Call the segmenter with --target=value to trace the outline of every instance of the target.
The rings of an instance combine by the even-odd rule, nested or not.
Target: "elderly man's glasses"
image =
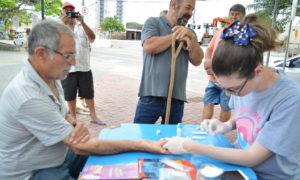
[[[67,62],[71,62],[76,56],[76,53],[62,53],[58,51],[53,49],[46,46],[44,46],[45,48],[50,50],[62,56],[63,56],[63,57]]]

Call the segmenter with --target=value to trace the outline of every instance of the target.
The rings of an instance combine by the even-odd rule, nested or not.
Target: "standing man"
[[[220,121],[225,122],[229,120],[231,116],[231,110],[228,104],[231,96],[227,96],[224,89],[215,84],[215,78],[211,69],[212,58],[215,51],[218,45],[218,44],[221,40],[220,36],[222,33],[224,28],[220,28],[217,32],[209,44],[205,53],[205,56],[204,67],[207,72],[209,80],[208,86],[207,86],[205,90],[204,101],[204,105],[202,117],[202,120],[206,119],[210,119],[213,117],[214,109],[214,105],[220,104],[221,109],[220,116]],[[230,9],[229,13],[229,17],[232,22],[239,21],[243,19],[245,15],[245,8],[243,5],[239,4],[234,4]]]
[[[61,23],[49,20],[44,20],[34,26],[29,37],[29,42],[28,51],[29,57],[21,71],[10,83],[4,91],[0,99],[0,180],[76,180],[85,163],[87,156],[81,155],[98,154],[112,154],[127,151],[147,151],[155,153],[169,153],[161,147],[165,142],[164,140],[155,142],[149,140],[121,141],[94,139],[89,137],[88,131],[84,124],[80,122],[76,122],[67,112],[67,108],[64,101],[63,92],[60,81],[66,77],[71,66],[75,64],[76,49],[75,44],[75,35],[68,27]]]
[[[172,101],[170,119],[170,124],[176,124],[182,121],[184,107],[184,103],[186,100],[186,82],[188,71],[188,66],[189,62],[196,66],[200,65],[204,55],[202,50],[199,45],[195,34],[185,26],[192,15],[195,5],[195,0],[171,0],[170,3],[169,10],[166,16],[154,17],[149,18],[145,23],[142,32],[143,60],[143,69],[142,78],[138,95],[140,98],[137,105],[134,121],[134,123],[141,123],[152,124],[156,122],[160,116],[162,119],[162,124],[164,123],[166,110],[168,87],[169,89],[171,58],[171,49],[172,37],[176,37],[176,47],[180,42],[184,43],[183,49],[179,54],[177,58],[175,80]]]
[[[76,13],[73,17],[70,13],[75,13],[75,7],[71,3],[65,2],[62,7],[62,22],[72,29],[75,34],[77,55],[76,58],[76,65],[71,68],[69,73],[66,79],[62,81],[62,83],[64,90],[65,99],[68,104],[70,114],[76,119],[76,97],[78,92],[79,97],[84,98],[87,105],[89,109],[91,118],[91,123],[102,125],[107,125],[99,119],[97,115],[95,110],[94,97],[94,91],[93,78],[90,66],[90,45],[95,39],[95,34],[88,26],[84,21],[80,13]]]

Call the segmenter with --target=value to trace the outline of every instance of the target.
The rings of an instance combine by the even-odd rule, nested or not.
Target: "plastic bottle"
[[[177,125],[177,135],[178,137],[182,137],[182,134],[183,124],[179,123]]]

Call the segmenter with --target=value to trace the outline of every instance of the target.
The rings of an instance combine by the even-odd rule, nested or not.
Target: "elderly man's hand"
[[[84,123],[80,122],[76,122],[76,125],[75,123],[74,128],[72,132],[70,137],[69,138],[71,139],[69,139],[71,143],[75,144],[80,143],[84,143],[90,139],[90,135],[88,130]]]
[[[165,139],[159,141],[155,141],[144,139],[138,141],[140,144],[142,152],[143,151],[151,152],[152,153],[165,154],[169,154],[171,153],[167,151],[167,150],[163,148],[163,145],[168,141]]]

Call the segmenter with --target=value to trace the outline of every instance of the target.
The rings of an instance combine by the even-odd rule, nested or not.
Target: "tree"
[[[125,30],[125,29],[122,23],[118,22],[118,20],[116,16],[112,17],[106,17],[100,25],[100,26],[102,30],[102,31],[106,31],[110,33],[111,34],[115,32],[124,32]]]
[[[267,21],[271,22],[274,15],[274,26],[279,32],[283,32],[284,31],[284,27],[288,22],[290,19],[291,12],[292,6],[292,1],[294,0],[254,0],[255,3],[247,6],[250,9],[254,9],[256,14],[263,18]],[[300,14],[300,9],[298,5],[297,12],[297,16],[299,16]],[[274,10],[275,5],[275,1],[277,1],[276,7]]]
[[[61,8],[62,4],[61,0],[44,0],[45,11],[45,15],[49,16],[51,15],[55,15],[60,16],[61,14]],[[39,12],[41,12],[41,0],[33,0],[37,2],[35,3],[34,4],[34,9],[35,7],[34,11]]]
[[[0,20],[3,20],[7,22],[7,23],[11,23],[11,20],[13,16],[18,16],[20,19],[20,24],[29,24],[31,20],[31,16],[32,12],[41,12],[41,0],[0,0]],[[61,4],[62,6],[61,0],[45,0],[45,15],[60,15],[61,13],[61,8],[60,10]]]

